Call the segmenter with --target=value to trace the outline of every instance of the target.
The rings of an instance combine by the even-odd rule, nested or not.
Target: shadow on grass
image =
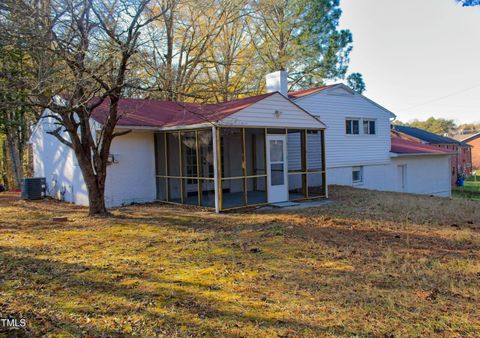
[[[9,242],[0,248],[0,289],[2,293],[0,304],[2,314],[21,315],[32,321],[24,335],[31,336],[65,333],[77,336],[122,336],[134,334],[145,336],[182,336],[203,334],[221,336],[246,327],[258,327],[268,332],[291,329],[290,336],[307,330],[317,335],[328,334],[348,336],[373,334],[367,331],[351,332],[347,327],[318,320],[303,315],[314,307],[308,300],[310,296],[319,297],[319,303],[329,302],[339,314],[383,310],[385,314],[375,314],[377,322],[401,312],[403,316],[415,310],[418,303],[402,304],[402,297],[419,289],[436,290],[442,295],[446,295],[452,281],[460,281],[468,287],[474,286],[479,276],[473,271],[443,271],[445,276],[437,275],[423,265],[414,265],[417,259],[436,260],[479,259],[479,241],[469,238],[448,239],[424,227],[420,233],[411,232],[407,224],[395,220],[394,201],[362,202],[360,196],[339,195],[336,205],[291,213],[237,213],[217,215],[188,208],[175,208],[158,204],[120,208],[115,210],[118,216],[105,219],[97,225],[98,235],[90,231],[88,239],[92,256],[104,249],[103,242],[120,248],[116,255],[132,257],[135,263],[116,266],[99,255],[95,264],[61,262],[54,241],[37,247],[33,241],[25,248],[21,243]],[[137,263],[136,251],[151,244],[158,245],[158,251],[148,251],[147,259],[167,256],[164,251],[180,249],[173,265],[177,269],[190,269],[224,265],[231,273],[256,272],[252,280],[240,279],[218,289],[203,281],[179,280]],[[89,220],[85,217],[82,224],[47,224],[39,220],[19,229],[30,236],[45,237],[49,230],[62,231],[88,229]],[[286,315],[275,315],[284,308],[281,304],[261,300],[270,291],[300,304]],[[460,295],[448,294],[450,298],[442,300],[450,312],[458,316],[466,316],[467,311],[459,303]],[[62,243],[70,261],[76,259],[83,248],[75,243],[76,236],[72,231],[72,243]],[[184,235],[197,232],[207,232],[208,243],[197,252],[194,239]],[[419,306],[438,310],[437,314],[444,310],[441,306],[422,299]],[[38,213],[49,204],[33,202],[21,207],[27,211],[33,205]],[[181,243],[177,244],[165,240],[163,234],[177,234]],[[62,208],[57,209],[67,216],[82,209],[66,207]],[[115,228],[129,226],[129,237],[122,237]],[[421,325],[428,314],[418,313],[415,325]],[[135,232],[134,225],[148,224],[148,228]],[[398,270],[409,263],[412,267],[403,272]],[[388,297],[396,299],[394,308],[388,301]],[[384,262],[389,251],[393,262]],[[440,207],[446,201],[433,199]],[[220,248],[227,254],[211,253]],[[237,282],[248,291],[235,288]],[[366,204],[374,207],[365,213]],[[467,224],[470,215],[460,220]],[[384,297],[382,290],[387,290],[390,296]],[[215,270],[207,281],[217,276]],[[467,303],[475,304],[476,299],[472,298]],[[163,233],[154,229],[169,229]],[[341,270],[343,265],[348,265],[348,270]]]
[[[178,228],[196,231],[210,231],[221,232],[220,236],[225,236],[225,233],[235,234],[244,230],[274,232],[279,231],[283,234],[307,240],[313,240],[335,246],[344,245],[364,248],[375,247],[379,248],[394,247],[409,249],[430,251],[434,254],[438,254],[467,252],[480,249],[479,243],[466,238],[448,239],[441,237],[434,233],[412,233],[408,224],[401,224],[395,228],[388,228],[382,229],[382,218],[371,218],[355,219],[350,215],[340,216],[335,212],[327,209],[317,210],[318,215],[307,215],[287,213],[283,215],[276,213],[262,213],[257,220],[246,221],[246,215],[231,213],[226,215],[218,216],[207,213],[197,213],[186,210],[164,210],[151,206],[145,208],[152,211],[139,216],[122,215],[121,219],[136,223],[146,223],[161,226],[174,226]],[[464,229],[480,229],[477,224],[466,223],[462,227],[454,223],[445,228],[457,232]],[[361,227],[369,224],[369,228]],[[297,217],[288,218],[293,214]],[[262,217],[266,217],[265,221]]]
[[[86,265],[33,258],[24,254],[35,254],[32,250],[23,250],[0,247],[0,260],[4,267],[1,282],[16,281],[15,286],[7,292],[0,302],[2,314],[27,320],[27,328],[19,330],[3,330],[9,336],[27,336],[32,337],[53,334],[89,335],[97,337],[124,337],[125,321],[117,328],[106,328],[99,324],[104,316],[114,316],[121,319],[140,315],[142,327],[136,328],[134,322],[132,330],[149,328],[149,332],[160,334],[173,334],[178,327],[187,327],[185,334],[203,332],[217,335],[222,334],[222,330],[207,321],[223,321],[223,326],[240,328],[245,325],[259,326],[264,329],[275,328],[292,328],[296,331],[325,332],[345,335],[354,334],[340,327],[311,325],[299,320],[282,318],[275,319],[247,313],[261,311],[261,307],[251,305],[250,309],[236,306],[236,302],[224,302],[202,295],[202,291],[211,290],[206,286],[200,283],[174,281],[153,276],[105,268],[91,267]],[[98,304],[88,304],[91,310],[85,310],[81,304],[93,298],[112,296],[127,302],[128,306],[113,304],[106,308],[99,308]],[[130,287],[121,285],[116,278],[119,274],[124,278],[141,278],[138,286]],[[158,303],[165,309],[173,309],[179,316],[171,314],[156,314],[153,308]],[[67,312],[61,305],[66,299],[79,305],[79,309],[74,309]],[[102,281],[94,280],[81,274],[94,270],[101,275]],[[157,283],[157,290],[141,290],[142,283]],[[28,312],[17,312],[17,307],[28,308]],[[185,290],[186,286],[200,290],[195,292]],[[86,323],[85,318],[98,319]],[[199,318],[196,322],[188,321],[192,318]]]

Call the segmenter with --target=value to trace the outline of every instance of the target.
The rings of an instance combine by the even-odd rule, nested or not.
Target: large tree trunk
[[[25,177],[33,177],[34,175],[34,165],[33,148],[31,144],[27,144],[26,149],[27,154],[26,159],[26,173],[23,173],[27,176]]]
[[[9,190],[9,183],[8,172],[7,155],[7,151],[6,142],[3,142],[2,145],[2,153],[3,155],[2,168],[0,169],[2,173],[2,178],[4,186],[6,190]]]
[[[89,216],[105,216],[110,215],[106,208],[104,196],[105,194],[105,187],[99,187],[97,177],[91,177],[84,179],[90,181],[87,183],[89,198]]]
[[[15,185],[9,188],[11,189],[19,189],[21,185],[21,181],[23,177],[23,162],[21,157],[21,153],[23,153],[19,151],[19,146],[16,135],[13,135],[11,128],[7,128],[6,139],[6,144],[8,156],[7,164],[11,165],[9,171],[13,174],[13,178],[12,183]]]
[[[89,216],[108,216],[109,213],[105,204],[105,179],[102,179],[103,175],[100,176],[95,174],[93,170],[84,170],[84,168],[91,168],[92,163],[87,163],[83,165],[80,165],[80,169],[82,170],[83,178],[87,187],[88,193],[88,202],[89,208],[88,212]],[[81,161],[79,158],[79,162]]]
[[[94,167],[94,162],[90,153],[87,149],[89,149],[88,145],[87,147],[74,149],[87,189],[89,198],[89,216],[107,216],[111,214],[107,210],[104,197],[105,197],[106,167],[100,166],[98,172],[95,172]]]

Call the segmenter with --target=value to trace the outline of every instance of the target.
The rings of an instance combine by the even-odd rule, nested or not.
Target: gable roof
[[[468,137],[466,137],[461,140],[461,142],[466,143],[467,143],[475,139],[480,137],[480,132],[477,133],[469,135],[464,135]]]
[[[293,101],[302,98],[321,92],[335,88],[342,88],[350,92],[354,95],[357,95],[386,112],[393,118],[397,117],[394,113],[372,100],[357,92],[352,89],[346,85],[341,83],[334,84],[325,86],[315,87],[308,89],[292,92],[288,93],[288,98]]]
[[[278,92],[269,93],[216,104],[185,103],[155,100],[124,98],[120,99],[118,107],[118,113],[120,118],[116,126],[155,127],[173,127],[177,126],[216,122],[239,111],[248,107]],[[92,118],[99,123],[104,123],[108,115],[109,105],[109,101],[107,98],[101,105],[94,109],[92,113]]]
[[[305,96],[322,91],[323,90],[334,86],[336,85],[329,85],[327,86],[315,87],[303,90],[301,90],[293,92],[289,92],[288,94],[288,98],[291,99],[296,99]]]
[[[403,139],[402,138],[393,136],[391,139],[391,152],[400,155],[444,155],[451,154],[451,152],[448,152],[444,149],[424,144],[420,142],[411,141]]]
[[[446,144],[465,145],[461,142],[448,137],[438,135],[419,128],[413,127],[396,125],[392,125],[392,129],[396,131],[413,137],[423,141],[430,144]]]

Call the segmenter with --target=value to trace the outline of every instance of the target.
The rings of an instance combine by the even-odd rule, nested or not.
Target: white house
[[[108,207],[155,201],[203,206],[219,211],[241,207],[327,197],[327,178],[329,184],[348,185],[361,188],[444,196],[450,196],[450,154],[438,148],[390,137],[390,124],[395,115],[391,112],[342,84],[327,86],[287,94],[287,79],[285,71],[267,75],[267,94],[216,104],[205,105],[137,99],[122,99],[119,104],[120,119],[117,125],[118,131],[131,130],[129,133],[114,139],[111,148],[112,163],[108,167],[105,197]],[[52,118],[42,118],[29,139],[33,147],[35,177],[46,177],[49,195],[80,205],[88,205],[88,195],[81,172],[72,150],[47,132],[55,128]],[[93,111],[91,124],[94,133],[100,128],[108,108],[108,101]]]
[[[117,130],[132,130],[128,134],[115,138],[111,147],[112,162],[108,168],[106,187],[106,202],[109,207],[132,203],[148,202],[157,200],[172,203],[190,204],[213,208],[218,211],[247,206],[327,197],[324,133],[325,126],[321,121],[278,92],[271,93],[217,104],[204,105],[136,99],[122,99],[119,104],[119,112],[122,116],[117,125]],[[46,177],[49,195],[77,204],[88,205],[87,190],[72,150],[47,133],[55,128],[51,118],[42,118],[31,135],[34,157],[34,171],[36,177]],[[109,106],[106,102],[93,111],[91,124],[94,134],[103,122]]]
[[[446,197],[451,197],[451,185],[450,178],[451,158],[452,152],[447,152],[443,149],[436,147],[423,144],[419,142],[410,141],[397,137],[392,137],[391,162],[387,169],[386,181],[391,183],[389,187],[388,184],[385,190]]]
[[[290,98],[294,102],[320,119],[327,126],[326,135],[326,166],[328,174],[328,184],[345,185],[368,189],[405,192],[441,196],[451,196],[449,164],[451,154],[434,147],[417,147],[416,143],[409,144],[394,140],[395,144],[392,144],[391,123],[395,118],[395,114],[343,84],[338,84],[287,93],[285,85],[287,76],[286,72],[275,72],[267,78],[267,90],[277,90]]]

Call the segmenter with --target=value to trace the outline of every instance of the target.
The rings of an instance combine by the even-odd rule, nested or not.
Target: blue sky
[[[425,119],[431,116],[454,119],[457,123],[480,122],[480,7],[462,7],[453,0],[340,0],[343,13],[340,26],[352,30],[354,41],[350,64],[350,72],[362,72],[367,88],[365,95],[394,112],[399,120]]]

